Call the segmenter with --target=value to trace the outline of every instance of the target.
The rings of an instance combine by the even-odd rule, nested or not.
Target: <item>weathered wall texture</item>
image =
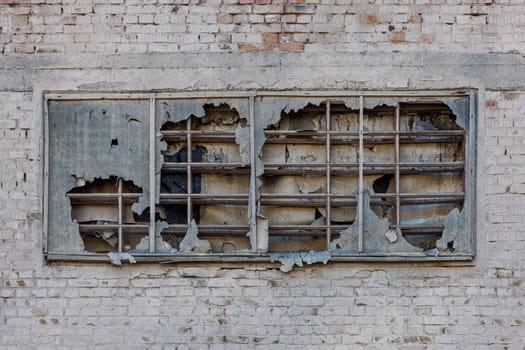
[[[0,349],[116,349],[360,349],[408,348],[419,349],[522,349],[525,342],[525,120],[525,4],[518,0],[376,0],[289,0],[217,0],[196,2],[184,0],[32,1],[0,0],[0,161]],[[120,268],[107,264],[45,263],[42,253],[42,93],[46,90],[79,90],[104,91],[171,89],[175,90],[276,89],[429,89],[463,87],[480,89],[477,191],[477,256],[473,263],[459,266],[389,263],[334,263],[304,267],[283,275],[275,264],[232,264],[126,265]]]

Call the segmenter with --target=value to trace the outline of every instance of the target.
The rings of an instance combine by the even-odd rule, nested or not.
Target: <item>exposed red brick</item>
[[[392,33],[390,40],[393,42],[404,42],[405,40],[405,32],[400,32],[398,33]]]
[[[17,26],[26,25],[28,24],[28,16],[14,16],[13,15],[12,20],[13,25]]]
[[[264,51],[269,51],[273,48],[272,47],[271,45],[264,45],[263,47],[259,47],[251,44],[242,44],[239,46],[240,50],[249,52]]]
[[[306,1],[304,0],[288,0],[287,3],[290,4],[302,4]]]
[[[223,24],[229,24],[233,23],[233,16],[228,14],[222,14],[218,16],[218,23]]]
[[[62,19],[62,23],[65,25],[72,25],[76,24],[76,16],[63,16]]]
[[[435,41],[435,37],[434,34],[421,34],[420,39],[421,42],[426,43],[433,43]]]
[[[496,100],[486,100],[485,104],[486,106],[486,108],[492,109],[496,109],[498,106],[498,104]]]
[[[253,4],[254,2],[254,0],[239,0],[239,4]]]
[[[279,39],[279,38],[278,34],[274,33],[263,34],[263,42],[266,43],[277,43]]]
[[[285,51],[302,51],[304,50],[304,46],[303,44],[293,43],[280,43],[276,46],[278,50]]]
[[[422,23],[422,19],[421,15],[417,14],[413,15],[412,14],[409,18],[409,23],[413,23],[417,24]]]
[[[362,15],[360,19],[361,23],[366,24],[372,25],[377,24],[377,16],[373,15]]]

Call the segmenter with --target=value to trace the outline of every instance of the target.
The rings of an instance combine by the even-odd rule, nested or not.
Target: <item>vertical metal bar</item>
[[[363,95],[360,95],[359,100],[359,185],[358,214],[358,251],[361,252],[363,251],[363,237],[364,233],[363,212],[363,178],[364,146],[364,124],[364,118]]]
[[[256,221],[257,217],[257,211],[256,204],[257,206],[256,183],[256,167],[255,144],[255,117],[254,112],[255,100],[255,96],[249,96],[249,116],[250,138],[250,184],[249,203],[250,223],[249,221],[252,246],[252,252],[257,252],[261,248],[260,250],[268,250],[263,247],[258,246]]]
[[[400,225],[400,195],[399,197],[400,189],[400,168],[399,164],[400,160],[400,138],[399,134],[400,130],[400,105],[398,104],[395,110],[395,171],[395,224],[398,229]]]
[[[467,241],[471,244],[468,248],[470,254],[475,255],[477,242],[475,233],[476,215],[476,187],[475,182],[470,176],[477,166],[476,152],[477,128],[476,115],[482,111],[483,106],[480,104],[486,99],[482,98],[478,98],[478,96],[474,90],[470,90],[469,101],[469,117],[466,126],[464,143],[465,147],[464,155],[465,159],[465,167],[464,171],[465,175],[465,186],[464,191],[466,194],[464,201],[464,216],[466,232],[463,234],[468,234],[468,238]],[[481,94],[484,94],[484,90],[482,90]]]
[[[150,98],[149,127],[149,205],[150,209],[149,228],[149,252],[154,254],[156,245],[155,242],[155,215],[157,198],[156,197],[156,168],[155,170],[156,162],[156,147],[155,132],[156,126],[155,103],[155,98]]]
[[[192,161],[192,148],[191,129],[192,117],[187,119],[186,138],[187,136],[187,222],[188,228],[193,218],[192,197],[192,169],[191,165]]]
[[[44,103],[43,107],[44,111],[44,173],[44,182],[43,187],[44,191],[43,200],[43,250],[45,254],[48,250],[48,236],[49,196],[49,121],[48,104],[48,100],[44,97]]]
[[[326,231],[327,247],[327,251],[330,247],[331,235],[331,178],[331,146],[330,133],[331,125],[330,121],[331,117],[330,102],[329,99],[326,103],[326,130],[325,134],[326,140],[326,210],[326,223],[327,227]]]
[[[117,178],[118,198],[118,252],[122,252],[123,250],[123,232],[122,228],[123,220],[123,210],[122,189],[122,182],[121,178]]]

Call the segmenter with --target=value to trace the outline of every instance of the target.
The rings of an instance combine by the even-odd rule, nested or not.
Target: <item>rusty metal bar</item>
[[[43,182],[43,191],[44,191],[42,199],[43,237],[43,251],[45,254],[48,250],[49,208],[49,111],[48,100],[45,95],[43,101],[44,126],[43,149],[44,153],[43,170],[44,177]]]
[[[400,174],[403,175],[432,173],[450,173],[463,171],[463,166],[445,167],[435,167],[414,166],[410,167],[400,167]],[[289,175],[321,175],[325,174],[325,169],[302,169],[299,167],[283,169],[278,167],[272,168],[265,168],[265,174],[270,175],[288,174]],[[363,168],[364,175],[383,175],[386,173],[395,173],[395,166],[393,165],[389,167],[380,167],[368,166]],[[359,170],[355,167],[342,167],[331,166],[331,174],[336,176],[341,175],[354,175],[359,174]],[[206,171],[200,170],[201,174]],[[205,172],[211,172],[211,168],[210,170]]]
[[[384,163],[377,163],[363,162],[363,167],[393,167],[397,164],[402,168],[410,168],[423,167],[430,168],[453,167],[460,167],[464,166],[465,162],[461,161],[456,162],[427,162],[429,163],[421,162],[418,163],[414,162],[406,162]],[[322,163],[321,162],[313,163],[299,163],[301,162],[293,163],[269,162],[265,164],[269,167],[317,167],[324,168],[327,164],[326,162]],[[337,167],[355,167],[358,166],[354,163],[338,163],[333,165]]]
[[[464,142],[466,149],[464,154],[464,158],[466,162],[466,167],[464,171],[465,175],[465,186],[464,191],[469,193],[465,200],[464,206],[466,235],[468,235],[469,251],[474,255],[476,251],[477,236],[474,234],[476,225],[476,180],[474,175],[476,170],[476,152],[477,126],[476,117],[477,113],[483,111],[483,107],[480,103],[484,103],[484,98],[478,98],[477,94],[474,90],[470,90],[469,97],[469,106],[468,129],[469,131],[468,136],[465,129],[465,138]],[[481,93],[484,95],[484,89]]]
[[[201,143],[234,143],[235,141],[235,136],[226,136],[222,137],[218,136],[209,136],[193,135],[192,137],[193,141]],[[166,141],[177,142],[181,142],[185,140],[186,136],[165,136],[162,138]]]
[[[117,181],[118,193],[118,245],[118,252],[122,252],[123,244],[123,231],[122,227],[123,223],[123,213],[122,192],[122,181],[119,177]]]
[[[230,167],[233,168],[249,168],[249,166],[241,163],[220,163],[200,162],[168,162],[164,164],[165,169],[176,168],[187,168],[191,164],[192,169],[207,168],[213,167],[214,168]],[[190,158],[192,156],[187,156]]]
[[[423,198],[446,197],[464,197],[466,192],[451,192],[429,193],[415,193],[399,193],[399,196],[403,198],[417,198],[421,197]],[[322,198],[326,197],[326,193],[306,193],[308,194],[300,193],[289,194],[273,193],[260,193],[267,198]],[[371,194],[370,197],[373,198],[386,198],[395,197],[398,195],[395,193],[380,193],[376,194]],[[346,194],[342,194],[331,194],[331,198],[345,198],[354,195],[350,193]],[[235,196],[242,196],[237,194],[232,195]]]
[[[94,193],[92,192],[88,193],[84,193],[78,192],[80,193],[68,193],[65,195],[69,198],[74,199],[87,198],[85,199],[94,198],[111,198],[116,200],[120,195],[123,198],[128,198],[137,199],[141,197],[143,193],[120,193],[122,194],[116,193]]]
[[[400,193],[400,140],[399,136],[400,126],[400,107],[399,102],[395,109],[395,133],[396,131],[395,140],[395,200],[395,224],[398,229],[400,225],[400,209],[401,209],[399,193]]]
[[[419,136],[409,135],[400,135],[400,139],[404,144],[417,143],[423,143],[460,142],[464,139],[462,135],[436,136],[431,136],[423,135]],[[324,137],[312,136],[303,138],[295,137],[289,137],[281,139],[272,137],[267,139],[265,143],[268,144],[314,144],[323,145],[325,141]],[[395,144],[395,136],[372,136],[368,134],[364,136],[364,144],[368,145],[383,144]],[[354,136],[343,136],[331,135],[331,143],[334,145],[358,145],[359,138]]]
[[[325,202],[323,201],[310,201],[290,200],[292,199],[284,200],[262,198],[260,203],[265,206],[277,206],[300,207],[314,207],[318,208],[323,206]],[[464,198],[447,197],[442,198],[407,199],[400,199],[400,205],[427,205],[438,204],[459,203],[463,202]],[[344,206],[353,205],[358,203],[356,199],[349,198],[347,199],[332,199],[331,203],[332,207],[337,206]],[[384,199],[375,199],[370,201],[370,206],[388,206],[396,204],[394,200]],[[199,201],[200,204],[213,204],[218,202],[208,201]],[[237,203],[236,201],[231,203]]]
[[[192,191],[192,148],[191,127],[192,117],[187,119],[186,131],[187,143],[187,160],[186,164],[187,184],[187,192],[189,195],[187,201],[187,222],[188,228],[193,218],[192,195],[191,197]]]
[[[188,197],[186,198],[179,198],[163,199],[159,202],[162,204],[185,204],[191,199],[192,204],[199,205],[246,205],[250,202],[248,198],[244,199],[237,199],[233,198],[229,199],[201,198]],[[213,194],[210,195],[213,196]]]
[[[330,124],[331,116],[331,106],[330,101],[326,101],[326,129],[325,131],[326,145],[326,194],[327,194],[325,207],[326,213],[326,229],[327,251],[330,247],[331,235],[331,229],[330,225],[331,221],[331,170],[331,151],[330,136],[331,122]]]
[[[227,131],[207,130],[190,130],[190,132],[192,136],[193,137],[201,135],[210,136],[231,136],[235,137],[235,131]],[[161,132],[162,136],[178,136],[185,137],[189,131],[185,130],[162,130]]]
[[[149,253],[155,253],[155,222],[156,200],[156,151],[156,144],[155,133],[156,127],[155,104],[155,99],[151,98],[149,102],[150,103],[149,124],[149,208],[150,213],[149,218],[149,230],[148,234],[149,242]]]
[[[118,230],[120,226],[123,229],[128,230],[139,229],[145,231],[149,228],[149,224],[79,224],[79,227],[83,230],[87,231],[87,230],[91,231],[102,230],[100,231],[107,230]]]
[[[249,222],[252,247],[252,252],[267,251],[268,247],[260,246],[261,241],[269,241],[266,239],[260,240],[257,236],[257,197],[256,193],[257,189],[256,182],[256,163],[257,163],[255,151],[255,96],[250,94],[249,101],[249,116],[250,138],[250,183],[248,207],[249,213]]]
[[[365,136],[393,136],[397,135],[406,136],[462,136],[465,132],[462,130],[437,130],[427,131],[423,130],[419,131],[402,131],[398,132],[394,131],[378,131],[368,132]],[[315,136],[319,136],[319,133],[316,131],[304,130],[265,130],[265,134],[268,136],[274,135],[283,136],[281,135]],[[327,133],[332,136],[353,136],[357,138],[359,137],[359,132],[336,130],[328,130]]]
[[[362,253],[363,249],[363,237],[364,233],[363,212],[364,211],[363,204],[363,176],[364,154],[364,147],[363,143],[364,131],[364,125],[363,95],[360,95],[359,98],[359,173],[358,212],[358,252]]]
[[[249,195],[245,193],[235,194],[225,194],[203,193],[196,193],[192,194],[184,193],[161,193],[160,196],[161,199],[185,198],[189,197],[196,198],[208,198],[212,196],[214,198],[244,198],[248,199]]]

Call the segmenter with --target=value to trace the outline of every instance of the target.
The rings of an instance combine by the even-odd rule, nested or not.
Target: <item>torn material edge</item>
[[[198,226],[193,218],[184,237],[180,244],[179,248],[181,252],[186,252],[186,253],[190,252],[197,253],[207,253],[211,251],[211,246],[209,240],[202,240],[198,238]]]
[[[123,253],[125,252],[119,253],[115,252],[111,252],[107,255],[109,258],[111,263],[116,266],[122,266],[122,261],[124,260],[128,260],[130,264],[135,264],[136,262],[135,258],[129,253]]]
[[[321,263],[326,264],[331,258],[331,253],[328,251],[309,251],[311,252],[288,253],[269,253],[270,262],[275,262],[277,261],[281,263],[280,270],[283,272],[290,272],[295,265],[301,267],[303,266],[303,262],[309,265],[316,263]]]

